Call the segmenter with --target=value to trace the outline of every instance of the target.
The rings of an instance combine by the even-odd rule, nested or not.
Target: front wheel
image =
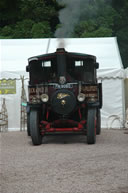
[[[34,145],[40,145],[42,142],[42,138],[39,127],[39,112],[36,110],[31,110],[30,113],[30,131],[33,144]]]
[[[90,108],[88,109],[87,118],[87,143],[90,144],[95,144],[96,140],[96,109],[94,108]]]

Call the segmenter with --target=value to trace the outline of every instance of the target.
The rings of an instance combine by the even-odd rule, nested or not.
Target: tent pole
[[[48,53],[50,44],[51,38],[49,38],[46,51],[46,55]]]

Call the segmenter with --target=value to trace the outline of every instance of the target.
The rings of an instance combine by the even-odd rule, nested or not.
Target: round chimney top
[[[65,49],[63,48],[58,48],[57,47],[56,52],[65,52]]]

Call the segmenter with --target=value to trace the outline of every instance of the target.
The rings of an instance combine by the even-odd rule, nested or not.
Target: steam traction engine
[[[102,87],[101,83],[97,83],[96,73],[96,69],[99,67],[95,56],[77,53],[68,52],[61,48],[57,49],[55,53],[48,54],[32,57],[28,59],[28,65],[26,68],[27,72],[29,72],[29,101],[27,105],[27,132],[31,137],[34,145],[40,145],[42,142],[42,136],[50,134],[82,134],[87,136],[87,144],[94,144],[96,141],[96,134],[100,134],[101,130],[100,115],[100,109],[102,106]]]

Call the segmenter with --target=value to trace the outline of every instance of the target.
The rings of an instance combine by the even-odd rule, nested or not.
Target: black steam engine
[[[28,133],[31,137],[34,145],[38,145],[42,143],[42,136],[50,134],[82,134],[87,136],[87,144],[94,144],[96,141],[96,135],[100,133],[101,129],[100,116],[100,109],[102,106],[102,87],[101,83],[97,83],[96,70],[99,66],[97,62],[95,56],[77,53],[68,52],[61,48],[57,49],[55,53],[41,55],[32,57],[28,59],[29,63],[26,69],[29,74],[29,101],[27,105],[27,129]]]

